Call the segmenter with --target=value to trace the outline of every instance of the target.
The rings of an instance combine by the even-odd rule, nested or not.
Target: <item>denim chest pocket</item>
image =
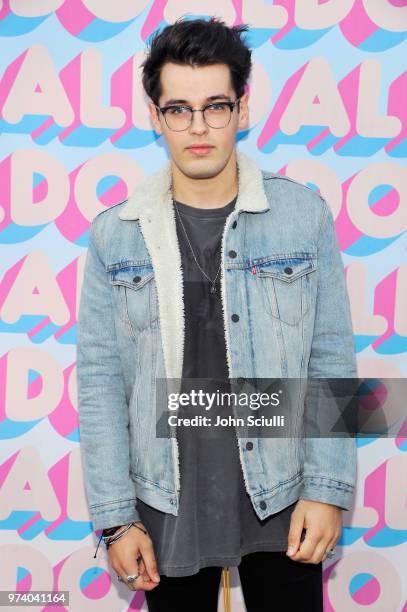
[[[108,269],[114,297],[115,305],[118,309],[120,319],[129,326],[134,335],[152,326],[158,318],[157,293],[152,264],[112,264]]]
[[[294,326],[298,325],[310,309],[312,298],[315,293],[314,281],[317,276],[312,274],[317,269],[316,258],[305,254],[300,256],[278,256],[268,261],[256,264],[256,275],[258,282],[263,283],[267,296],[266,301],[270,314],[285,323]]]

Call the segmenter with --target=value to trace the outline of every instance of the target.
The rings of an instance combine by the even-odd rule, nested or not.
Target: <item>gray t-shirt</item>
[[[185,576],[195,574],[204,566],[238,566],[244,554],[259,551],[285,551],[291,516],[295,503],[263,520],[258,518],[245,488],[236,435],[233,427],[229,427],[223,437],[199,437],[192,428],[177,428],[180,465],[180,502],[177,516],[158,510],[137,499],[137,508],[153,542],[159,573],[169,576]],[[175,209],[178,238],[181,252],[184,284],[185,322],[185,337],[183,378],[208,378],[225,382],[228,377],[223,317],[220,296],[220,271],[215,284],[217,291],[215,295],[210,293],[211,284],[198,268]],[[179,213],[198,262],[210,279],[214,280],[219,267],[221,252],[220,242],[227,216],[234,210],[236,197],[224,207],[213,209],[201,209],[176,201]],[[213,388],[228,389],[220,384]],[[225,407],[217,407],[219,412]]]

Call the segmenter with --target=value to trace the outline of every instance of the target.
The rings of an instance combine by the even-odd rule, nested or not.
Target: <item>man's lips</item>
[[[215,146],[203,145],[201,146],[197,146],[187,147],[187,150],[191,151],[196,154],[205,154],[211,151],[214,147]]]

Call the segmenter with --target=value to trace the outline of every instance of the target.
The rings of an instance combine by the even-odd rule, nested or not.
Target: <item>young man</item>
[[[293,428],[292,436],[261,438],[233,426],[223,438],[197,437],[182,427],[175,437],[159,437],[156,430],[157,381],[205,378],[213,380],[276,378],[357,377],[349,303],[332,214],[324,199],[309,188],[282,175],[261,170],[254,161],[236,149],[236,133],[248,128],[248,94],[243,92],[251,71],[251,54],[241,37],[247,26],[229,28],[221,21],[179,20],[154,38],[144,66],[143,85],[151,101],[149,108],[155,131],[163,137],[171,159],[123,202],[97,215],[91,226],[78,321],[77,364],[80,431],[86,489],[93,526],[117,540],[107,540],[109,562],[119,578],[132,590],[144,590],[150,612],[194,610],[216,611],[221,572],[227,588],[228,566],[238,566],[247,611],[286,610],[322,611],[322,564],[341,536],[342,510],[350,508],[355,484],[356,448],[353,438],[301,438]],[[293,404],[295,426],[301,426],[305,398],[297,397]]]

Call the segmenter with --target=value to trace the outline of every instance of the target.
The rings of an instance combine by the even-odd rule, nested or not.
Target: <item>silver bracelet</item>
[[[133,523],[130,523],[126,525],[126,527],[121,532],[119,527],[119,533],[109,536],[103,536],[103,539],[107,549],[113,543],[122,537],[131,527]]]
[[[125,529],[118,534],[119,535],[114,534],[111,536],[103,536],[103,529],[94,556],[96,559],[98,549],[101,541],[103,539],[105,543],[107,550],[111,544],[115,542],[119,539],[133,526],[141,530],[145,534],[147,534],[147,531],[133,522],[127,524]]]

